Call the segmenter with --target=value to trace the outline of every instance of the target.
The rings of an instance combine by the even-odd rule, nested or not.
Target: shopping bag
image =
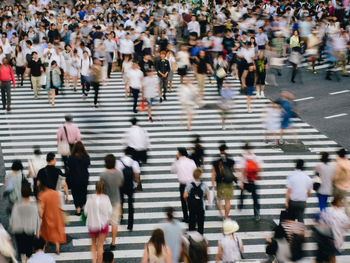
[[[215,201],[215,191],[213,190],[212,189],[209,193],[208,205],[210,208],[214,207],[215,204],[214,199]]]
[[[44,86],[45,84],[46,86],[46,74],[42,74],[40,80],[40,85]]]
[[[145,100],[141,100],[139,108],[139,111],[145,111],[146,107],[146,101]]]

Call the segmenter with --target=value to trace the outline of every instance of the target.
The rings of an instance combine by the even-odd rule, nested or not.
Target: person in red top
[[[12,67],[8,64],[8,62],[7,58],[3,58],[2,63],[0,67],[0,73],[1,89],[1,93],[3,109],[5,109],[7,105],[7,111],[11,110],[10,105],[11,107],[11,79],[13,84],[13,88],[15,88],[15,79]]]

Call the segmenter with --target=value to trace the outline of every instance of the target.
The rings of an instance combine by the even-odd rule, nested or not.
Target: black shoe
[[[164,96],[163,99],[165,101],[168,99]]]
[[[279,75],[277,76],[282,76],[281,72],[276,73]]]
[[[292,83],[295,83],[295,80],[291,80]]]
[[[182,222],[189,223],[189,219],[183,219]]]
[[[127,228],[131,233],[133,231],[133,227],[128,226]]]
[[[136,114],[138,111],[135,109],[132,111]]]
[[[5,110],[6,108],[5,104],[2,109]]]
[[[12,110],[11,109],[10,106],[7,106],[7,110],[8,112]]]
[[[328,80],[332,80],[331,77],[327,76],[326,77],[325,79]]]
[[[110,244],[110,249],[111,251],[116,249],[116,245],[114,245]]]

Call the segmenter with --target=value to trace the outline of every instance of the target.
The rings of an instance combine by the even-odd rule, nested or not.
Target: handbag
[[[226,73],[225,69],[222,67],[221,67],[217,70],[216,75],[217,77],[221,79],[225,77],[226,77],[227,74]]]
[[[40,80],[40,85],[45,86],[46,86],[46,80],[47,82],[46,75],[47,74],[42,74]]]
[[[142,99],[139,107],[139,111],[145,111],[146,107],[146,101],[143,99]]]
[[[62,139],[58,144],[58,148],[57,146],[58,152],[58,153],[62,155],[63,156],[69,156],[70,154],[70,147],[68,141],[68,136],[67,131],[65,126],[64,125],[64,129],[67,141],[66,139],[66,141],[62,141]]]
[[[313,190],[316,192],[318,192],[319,188],[321,187],[322,181],[320,177],[318,172],[316,172],[315,176],[313,178]]]

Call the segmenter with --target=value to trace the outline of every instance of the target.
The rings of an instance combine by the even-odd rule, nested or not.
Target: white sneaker
[[[252,109],[250,108],[248,108],[248,113],[252,113]]]
[[[255,96],[255,98],[260,98],[260,94],[257,92]]]
[[[264,90],[263,92],[262,90],[260,94],[261,98],[265,98]]]

